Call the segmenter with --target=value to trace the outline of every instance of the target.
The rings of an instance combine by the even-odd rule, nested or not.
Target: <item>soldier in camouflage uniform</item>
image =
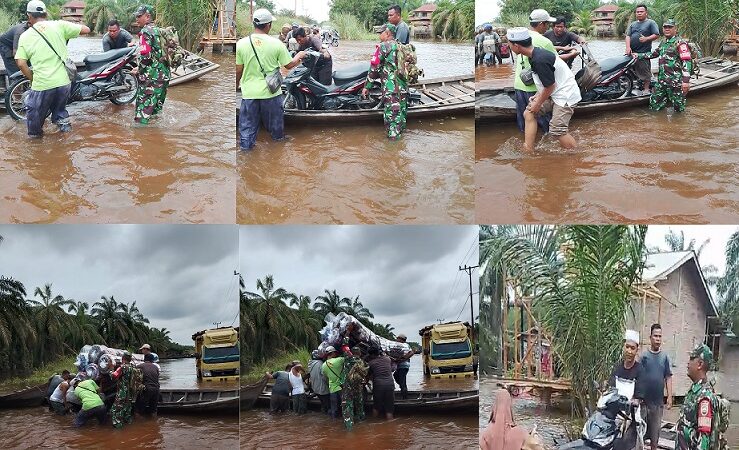
[[[147,125],[151,117],[160,113],[166,98],[167,90],[171,76],[171,72],[168,63],[167,56],[162,48],[159,37],[160,30],[154,25],[152,17],[153,7],[146,5],[141,5],[135,12],[137,24],[141,27],[140,38],[141,54],[138,65],[138,78],[139,84],[136,96],[135,109],[135,122]]]
[[[689,43],[677,35],[674,20],[668,18],[663,25],[664,37],[656,49],[650,53],[633,53],[634,58],[643,59],[648,59],[659,57],[659,69],[657,77],[657,83],[650,97],[650,109],[657,111],[663,109],[669,100],[676,111],[683,112],[686,106],[686,96],[690,87],[690,78],[692,70],[692,59]]]
[[[351,430],[354,423],[365,420],[364,402],[363,395],[364,385],[367,379],[368,367],[361,358],[361,350],[356,346],[350,354],[345,355],[344,366],[342,373],[346,373],[346,377],[342,386],[342,409],[345,426],[347,430]]]
[[[380,37],[381,41],[372,60],[370,70],[362,94],[366,98],[370,90],[380,84],[382,89],[382,102],[384,106],[384,121],[389,140],[398,140],[401,134],[406,127],[407,105],[407,95],[408,87],[407,82],[399,76],[398,43],[394,37],[398,27],[389,23],[384,26]]]
[[[718,420],[717,414],[719,405],[719,401],[712,387],[707,378],[707,373],[710,369],[713,358],[712,352],[704,343],[691,352],[687,370],[689,377],[693,383],[684,400],[677,426],[676,450],[718,450],[719,432],[717,424]]]

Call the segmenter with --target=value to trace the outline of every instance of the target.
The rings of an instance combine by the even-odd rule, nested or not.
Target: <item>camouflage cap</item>
[[[701,358],[710,368],[713,361],[713,354],[709,347],[705,344],[701,344],[692,351],[690,353],[690,359]]]
[[[397,26],[391,23],[386,23],[382,28],[382,32],[388,30],[393,34],[391,35],[395,36],[397,32]]]
[[[139,17],[147,13],[153,16],[154,14],[154,10],[152,6],[148,5],[142,4],[136,10],[134,14],[135,17]]]
[[[674,19],[666,19],[663,24],[663,26],[668,26],[675,27],[676,25]]]

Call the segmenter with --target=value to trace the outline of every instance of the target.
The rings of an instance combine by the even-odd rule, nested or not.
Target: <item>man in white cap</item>
[[[152,354],[153,356],[153,363],[157,363],[159,359],[158,355],[156,353],[152,352],[151,347],[149,344],[145,344],[140,347],[139,351],[145,356],[148,354]]]
[[[401,392],[401,397],[406,400],[408,391],[406,378],[410,368],[410,360],[414,353],[412,349],[400,359],[397,361],[397,367],[393,375],[395,382],[399,385]],[[396,341],[402,343],[406,343],[407,339],[406,335],[401,333],[396,337]]]
[[[67,41],[80,35],[89,33],[90,29],[86,26],[64,21],[49,21],[45,4],[39,0],[33,0],[27,3],[27,12],[29,27],[19,38],[15,59],[18,66],[26,78],[31,81],[31,89],[25,102],[27,109],[27,128],[29,137],[41,137],[43,133],[42,129],[47,115],[51,112],[51,121],[57,125],[62,132],[72,131],[66,106],[71,90],[71,82],[64,63],[68,59]],[[33,72],[29,67],[33,65]]]
[[[530,69],[530,63],[528,57],[518,54],[515,63],[514,87],[515,93],[515,99],[517,106],[517,122],[519,130],[525,132],[525,122],[524,113],[529,103],[529,99],[536,93],[536,86],[525,84],[520,77],[521,72],[526,69]],[[534,47],[542,48],[556,54],[554,46],[550,40],[543,36],[550,26],[556,19],[549,16],[548,12],[542,9],[536,9],[531,12],[529,19],[530,23],[529,37],[530,35]],[[538,118],[538,126],[545,134],[549,128],[549,116],[544,114]]]
[[[289,70],[298,65],[306,52],[298,52],[293,59],[284,44],[278,39],[269,35],[274,18],[268,10],[262,8],[255,11],[253,15],[254,33],[239,40],[236,47],[236,73],[237,89],[241,89],[242,96],[239,119],[240,145],[241,150],[248,150],[254,147],[261,122],[265,125],[274,141],[284,140],[284,120],[283,97],[280,87],[270,90],[266,78],[281,67]]]
[[[624,337],[623,352],[623,356],[622,360],[616,363],[609,379],[609,386],[616,386],[616,379],[625,380],[631,380],[635,381],[634,399],[642,399],[642,387],[639,382],[639,378],[641,374],[641,365],[636,359],[639,347],[639,333],[634,330],[626,330]]]
[[[549,122],[549,133],[558,138],[560,145],[564,148],[571,149],[576,146],[576,141],[569,133],[569,122],[574,112],[574,107],[581,99],[580,91],[573,73],[562,59],[557,57],[555,53],[533,46],[530,31],[524,28],[511,28],[507,36],[513,51],[528,58],[530,63],[530,81],[538,93],[531,97],[524,112],[525,126],[525,138],[524,149],[528,152],[533,152],[538,128],[537,118],[552,112]],[[526,70],[521,73],[525,75],[529,72]]]

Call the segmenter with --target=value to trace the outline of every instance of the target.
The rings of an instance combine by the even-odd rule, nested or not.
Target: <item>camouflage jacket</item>
[[[167,64],[167,58],[164,50],[161,45],[160,38],[160,31],[153,23],[149,23],[142,28],[140,32],[141,39],[150,47],[151,51],[148,53],[139,57],[139,65],[145,68],[143,72],[153,79],[156,79],[163,75],[168,80],[170,76],[170,69]]]
[[[657,47],[650,53],[640,53],[636,55],[640,59],[649,59],[659,57],[658,64],[658,74],[657,78],[658,82],[663,81],[667,82],[676,87],[683,83],[689,83],[692,70],[692,60],[681,60],[679,53],[680,46],[686,46],[690,52],[689,43],[677,35],[669,39],[663,39]]]
[[[362,386],[365,382],[368,372],[368,366],[357,356],[345,357],[344,366],[342,373],[346,374],[343,387],[357,391],[361,390]]]
[[[681,409],[677,427],[677,435],[676,450],[718,450],[719,433],[716,424],[718,420],[716,416],[718,409],[718,400],[708,380],[694,383],[686,395]]]
[[[382,93],[384,97],[395,95],[398,96],[407,89],[407,83],[399,76],[398,57],[398,44],[396,40],[379,43],[379,64],[371,65],[366,82],[366,88],[371,89],[379,84],[382,89]]]

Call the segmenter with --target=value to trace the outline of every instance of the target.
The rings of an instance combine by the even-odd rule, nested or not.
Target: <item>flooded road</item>
[[[154,448],[172,449],[197,447],[223,449],[238,447],[239,438],[238,419],[236,415],[160,415],[154,418],[135,417],[134,423],[119,430],[114,429],[110,423],[100,426],[94,418],[82,428],[78,429],[72,426],[73,415],[58,416],[48,411],[47,406],[17,409],[0,409],[0,421],[4,430],[13,430],[13,433],[0,433],[0,448]],[[160,360],[161,371],[160,380],[161,388],[197,388],[199,384],[195,380],[194,359]]]
[[[160,375],[160,387],[163,389],[167,388],[180,389],[226,389],[228,388],[235,389],[239,386],[237,381],[228,383],[224,382],[219,382],[199,381],[197,378],[195,358],[184,358],[180,359],[160,360],[160,366],[161,370]]]
[[[474,120],[471,115],[410,120],[401,140],[393,143],[387,140],[382,122],[362,123],[285,125],[290,141],[274,143],[263,129],[253,150],[239,152],[237,164],[240,181],[237,191],[237,218],[239,223],[249,224],[258,223],[472,223],[474,216],[473,164]],[[472,45],[423,42],[417,42],[418,66],[424,69],[426,78],[472,74]],[[339,47],[331,48],[334,59],[334,69],[343,65],[369,60],[375,42],[341,42]]]
[[[566,442],[565,428],[569,422],[569,406],[555,403],[548,409],[535,397],[525,393],[520,396],[513,398],[513,416],[517,425],[524,426],[530,433],[536,426],[536,433],[548,448],[555,445],[555,441],[561,443]],[[479,426],[480,432],[486,427],[489,421],[495,400],[495,394],[497,390],[496,379],[489,377],[485,377],[480,379],[480,403]]]
[[[61,134],[47,121],[43,139],[30,140],[26,135],[25,123],[15,121],[4,112],[0,112],[0,166],[0,222],[19,223],[81,222],[104,223],[234,223],[235,181],[233,140],[235,122],[223,111],[232,111],[235,106],[232,99],[234,64],[232,55],[213,55],[210,59],[222,66],[198,80],[170,87],[162,116],[147,127],[133,127],[134,105],[117,106],[108,101],[75,103],[69,107],[73,129],[71,133]],[[73,60],[81,60],[85,54],[97,52],[101,45],[98,38],[79,38],[69,41]]]
[[[739,189],[736,184],[739,156],[735,151],[739,127],[735,112],[739,106],[739,86],[730,86],[689,98],[686,113],[670,115],[652,112],[645,106],[573,119],[570,129],[578,144],[576,151],[562,151],[556,142],[546,138],[533,155],[523,154],[523,136],[512,122],[501,123],[483,122],[477,125],[475,174],[476,186],[476,218],[479,223],[528,223],[532,222],[595,223],[657,222],[664,223],[732,223],[739,215]],[[623,41],[594,41],[590,46],[598,59],[623,54]],[[503,66],[477,69],[479,80],[508,79],[513,76],[509,59]]]
[[[350,446],[354,448],[400,449],[436,448],[440,446],[447,448],[476,448],[478,439],[477,414],[462,415],[458,413],[422,414],[410,416],[406,413],[396,415],[393,421],[372,418],[369,411],[367,421],[357,424],[351,432],[346,432],[341,421],[332,420],[316,411],[311,411],[300,417],[298,426],[297,416],[290,413],[279,416],[270,415],[267,408],[258,406],[250,411],[242,411],[240,420],[241,436],[241,448],[266,448],[270,447],[343,449]],[[477,379],[445,380],[424,380],[421,359],[417,354],[411,360],[411,368],[407,378],[409,390],[464,390],[477,388]]]

